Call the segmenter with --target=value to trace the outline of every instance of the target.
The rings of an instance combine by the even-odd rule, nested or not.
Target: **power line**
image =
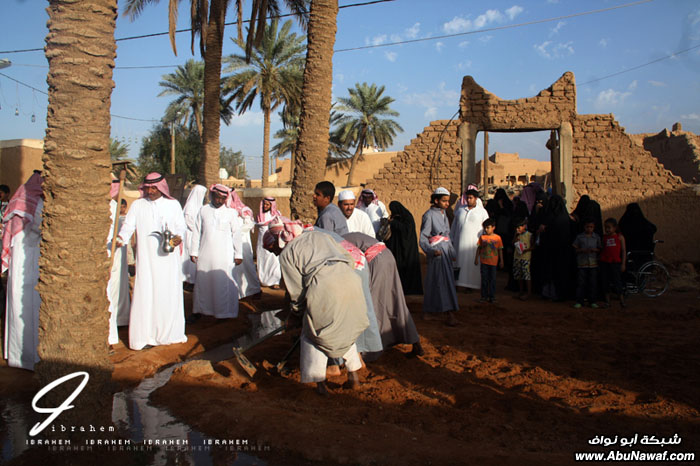
[[[618,9],[630,7],[652,2],[653,0],[642,0],[617,6],[600,9],[577,13],[527,22],[501,26],[490,27],[472,31],[415,39],[362,46],[335,50],[334,53],[353,51],[374,48],[437,40],[475,34],[497,31],[550,22],[582,16],[600,13]]]
[[[25,83],[0,72],[0,75],[32,90],[48,96],[48,93],[42,90]],[[161,120],[149,119],[143,119],[128,117],[112,114],[110,114],[112,117],[117,118],[136,121],[151,122],[156,122]]]
[[[671,54],[631,68],[610,74],[581,83],[576,85],[579,86],[586,85],[619,75],[645,67],[676,56],[690,51],[695,49],[700,48],[700,44],[694,46]]]
[[[139,39],[168,35],[170,32],[159,32],[157,33],[151,33],[114,39],[116,42]],[[339,9],[372,5],[376,4],[397,1],[395,0],[375,0],[370,1],[339,6]],[[4,51],[0,51],[0,54],[22,53],[29,52],[43,51],[45,48],[33,48],[31,49],[23,49]],[[294,14],[287,14],[272,16],[266,18],[267,20],[294,16]],[[192,31],[191,27],[184,29],[179,29],[175,31],[175,34]],[[223,23],[227,26],[235,25],[239,22],[235,21],[233,22]],[[250,20],[244,20],[243,23],[250,23]]]

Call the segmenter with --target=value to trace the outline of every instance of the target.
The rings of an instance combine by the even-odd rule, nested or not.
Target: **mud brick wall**
[[[411,211],[419,229],[422,215],[429,207],[429,196],[439,185],[454,193],[451,199],[454,203],[461,188],[461,144],[457,139],[458,121],[439,120],[432,122],[405,147],[403,151],[399,152],[372,178],[367,183],[367,187],[375,190],[382,201],[388,206],[391,200],[398,201]]]
[[[700,222],[700,191],[684,183],[681,178],[672,174],[649,153],[631,139],[610,113],[610,115],[579,115],[572,121],[573,133],[573,181],[576,201],[583,193],[600,202],[604,218],[613,217],[619,219],[628,203],[638,202],[646,215],[658,228],[657,238],[666,242],[658,246],[656,253],[663,260],[671,262],[685,261],[700,262],[700,249],[697,245]]]
[[[503,100],[491,93],[475,82],[471,76],[464,76],[462,86],[460,104],[460,113],[462,121],[466,121],[476,124],[479,128],[491,131],[508,130],[531,130],[554,129],[559,128],[562,121],[570,121],[576,117],[576,90],[574,73],[566,72],[549,88],[541,91],[537,96],[512,100]]]
[[[642,142],[644,148],[650,152],[666,168],[683,179],[687,183],[697,183],[700,179],[700,145],[697,137],[692,133],[675,130],[672,133],[665,129],[659,133],[654,135],[645,135]]]

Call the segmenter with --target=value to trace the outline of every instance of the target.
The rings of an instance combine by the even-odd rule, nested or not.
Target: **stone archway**
[[[573,200],[573,134],[572,123],[576,118],[576,92],[574,73],[566,72],[547,89],[541,91],[537,96],[512,100],[503,100],[483,88],[470,75],[463,78],[460,102],[460,120],[458,135],[462,149],[462,192],[469,183],[478,182],[476,170],[476,138],[479,131],[492,132],[523,132],[549,130],[553,131],[548,144],[551,153],[553,186],[553,191],[563,197],[569,205]]]

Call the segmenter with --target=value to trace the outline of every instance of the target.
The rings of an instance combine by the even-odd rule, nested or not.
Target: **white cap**
[[[351,200],[355,200],[356,198],[354,194],[351,190],[344,190],[339,193],[338,197],[338,201]]]
[[[442,187],[438,187],[434,192],[433,194],[436,195],[450,195],[450,193],[446,188]]]

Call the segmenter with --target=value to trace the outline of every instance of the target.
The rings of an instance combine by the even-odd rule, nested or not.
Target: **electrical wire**
[[[157,33],[151,33],[114,39],[117,42],[162,36],[170,34],[168,32],[159,32]],[[344,5],[337,7],[341,9],[372,5],[376,4],[397,1],[395,0],[375,0],[371,1]],[[4,51],[0,51],[0,54],[22,53],[29,52],[43,51],[45,49],[43,48],[21,49]],[[288,14],[278,15],[267,17],[267,20],[294,16],[294,14],[290,13]],[[192,28],[176,29],[175,34],[192,31]],[[225,26],[237,25],[237,21],[224,23]],[[251,20],[244,20],[243,23],[249,23]]]

